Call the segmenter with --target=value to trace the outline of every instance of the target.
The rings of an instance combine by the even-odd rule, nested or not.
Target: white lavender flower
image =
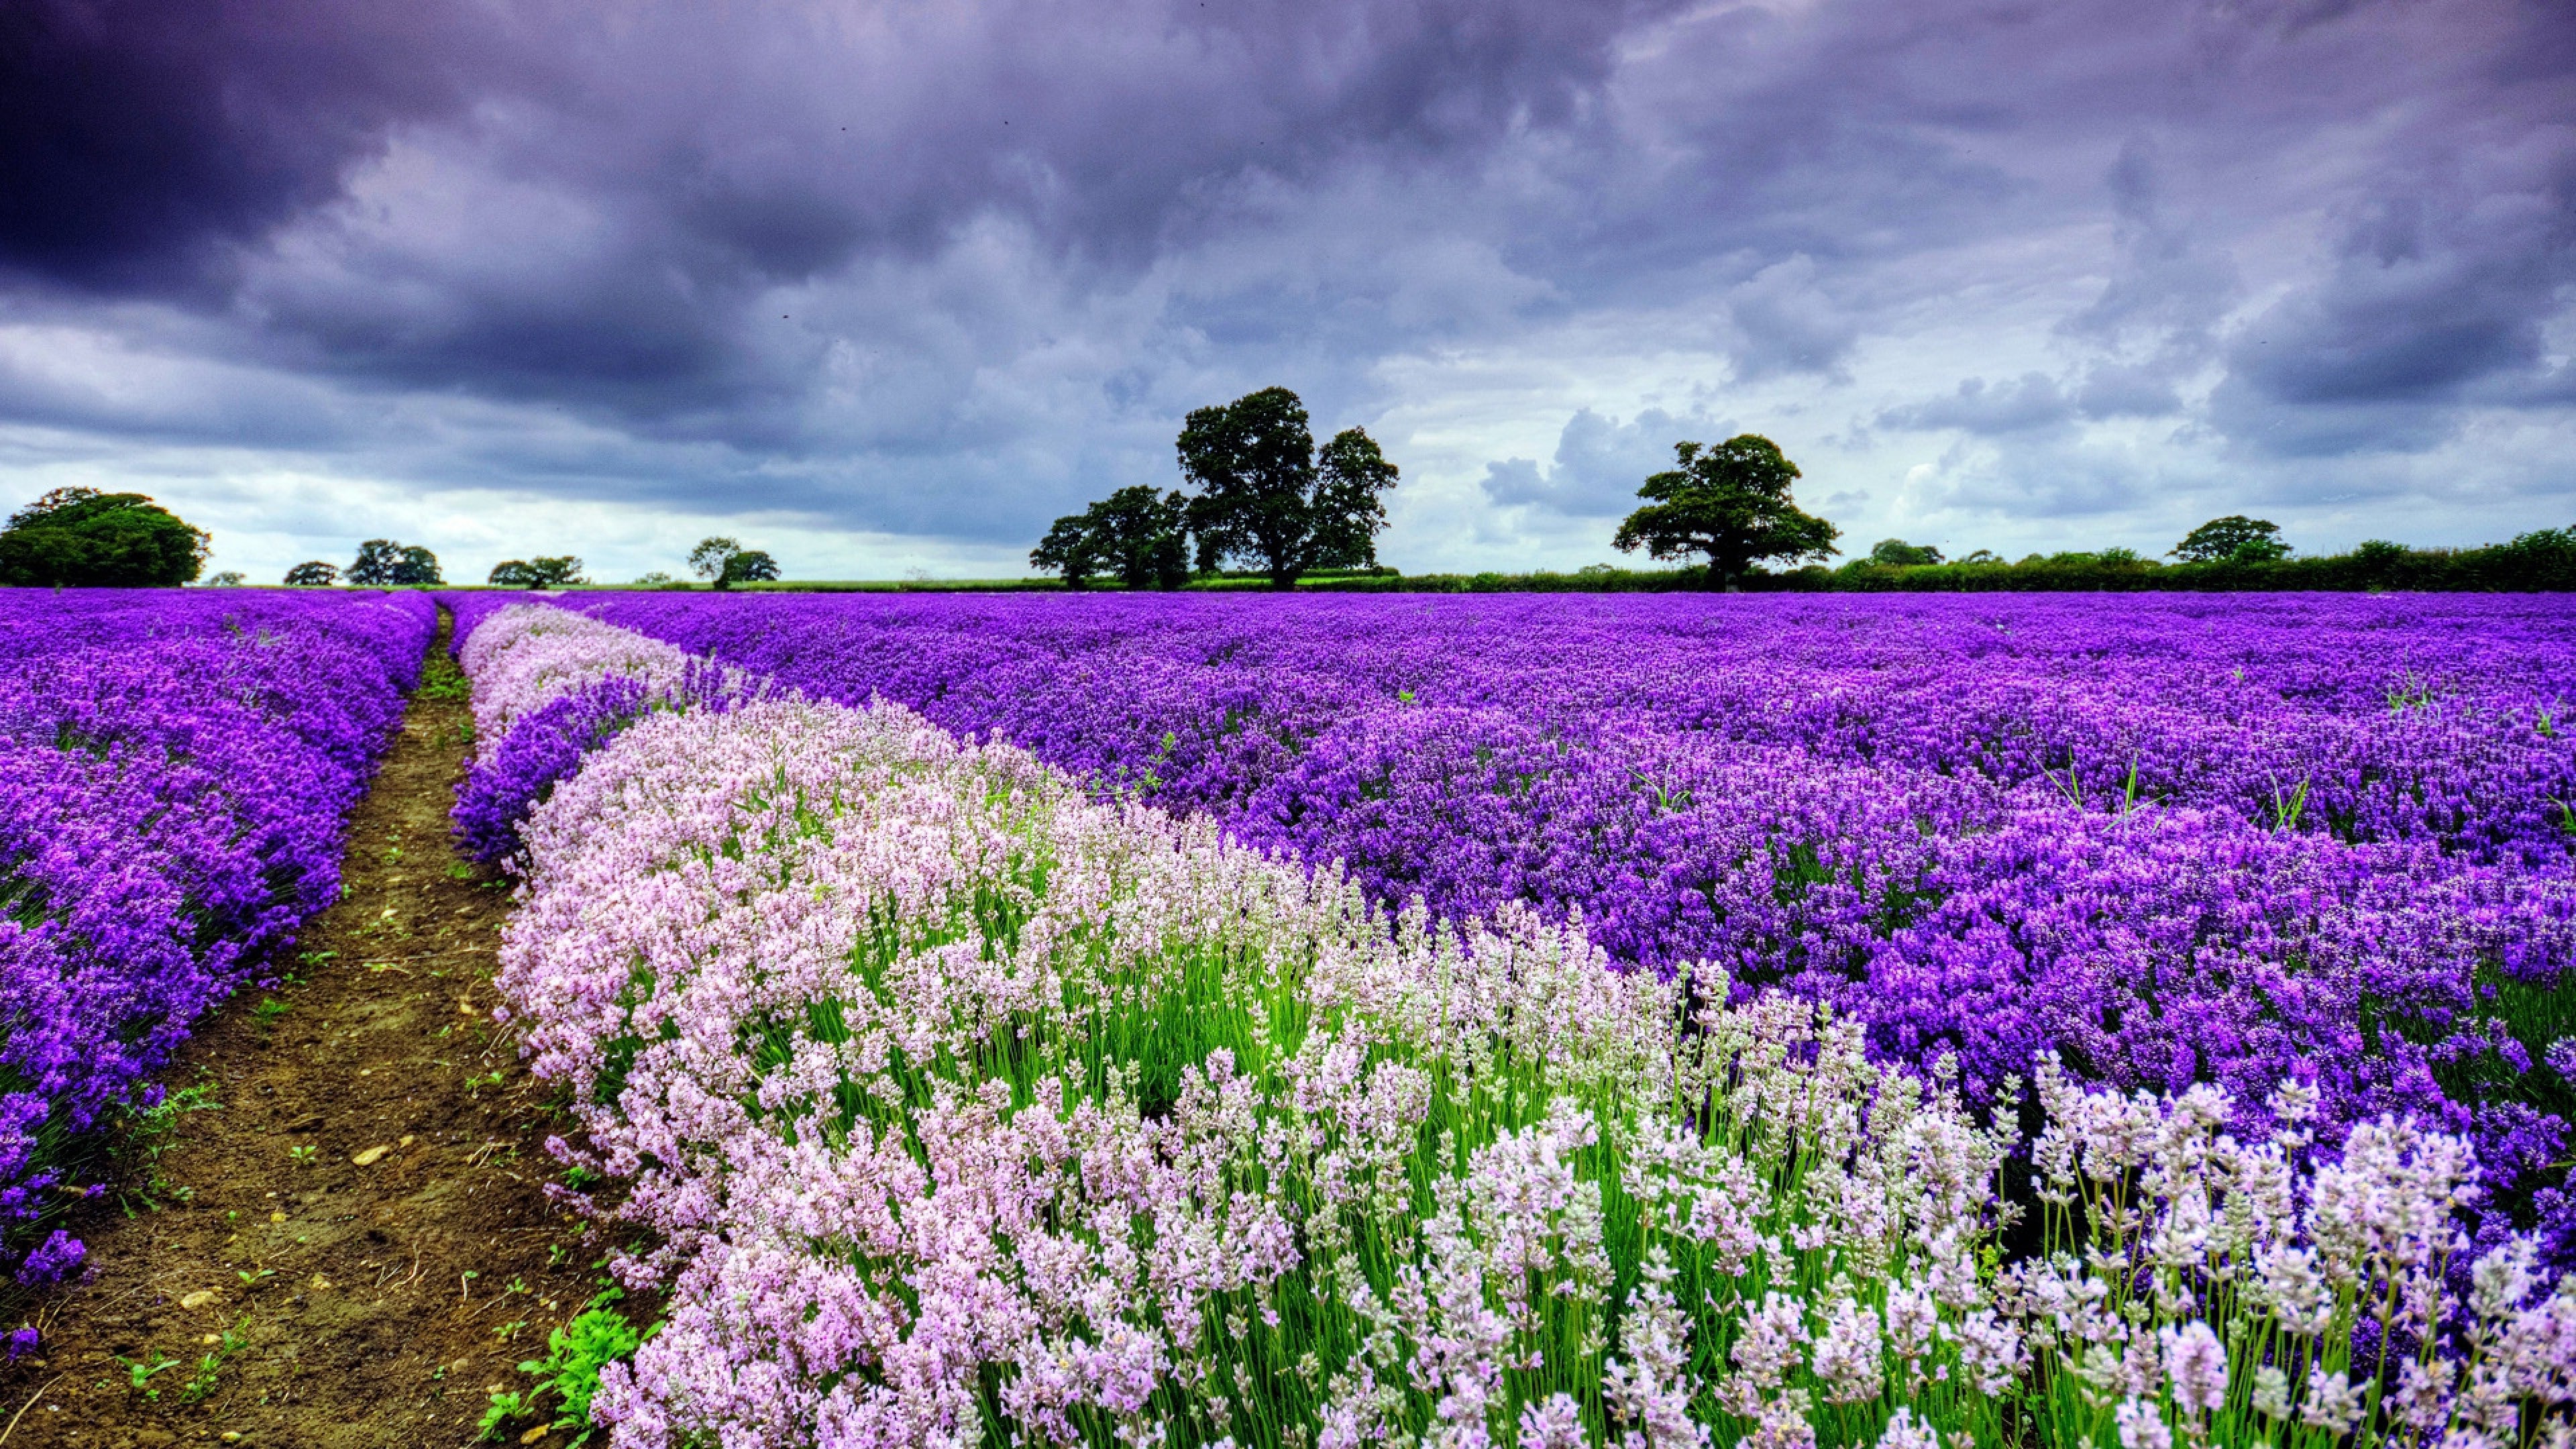
[[[2180,1327],[2161,1329],[2159,1335],[2171,1381],[2174,1401],[2189,1413],[2204,1414],[2216,1411],[2225,1401],[2228,1377],[2226,1352],[2212,1329],[2203,1321],[2195,1320]]]

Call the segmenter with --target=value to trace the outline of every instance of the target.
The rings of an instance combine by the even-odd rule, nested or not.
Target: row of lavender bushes
[[[657,1230],[663,1247],[622,1270],[671,1290],[669,1327],[605,1377],[592,1409],[623,1445],[958,1445],[999,1442],[1243,1445],[1831,1445],[2567,1444],[2576,1428],[2576,1283],[2542,1270],[2532,1238],[2496,1228],[2474,1245],[2455,1226],[2482,1191],[2476,1144],[2432,1121],[2375,1115],[2319,1143],[2320,1089],[2289,1075],[2249,1115],[2223,1085],[2127,1094],[2074,1081],[2050,1050],[2032,1055],[2030,1126],[1975,1110],[1950,1051],[1914,1067],[1870,1052],[1864,1024],[1788,993],[1739,991],[1722,964],[1616,972],[1581,926],[1510,904],[1459,930],[1382,912],[1352,878],[1246,847],[999,743],[963,743],[908,710],[781,699],[653,712],[560,782],[522,827],[525,904],[507,934],[502,987],[543,1074],[569,1083],[585,1143],[566,1154],[626,1183],[622,1213]],[[631,639],[556,622],[467,655],[498,716],[527,719]],[[556,687],[509,659],[551,657]]]
[[[2490,1181],[2480,1232],[2537,1227],[2549,1262],[2576,1267],[2576,1202],[2564,1187],[2576,1090],[2576,615],[2554,598],[2507,597],[1101,598],[624,595],[581,600],[585,610],[827,700],[900,702],[956,734],[1009,740],[1100,788],[1217,821],[1244,843],[1345,866],[1385,906],[1420,898],[1442,919],[1489,918],[1512,901],[1579,917],[1613,960],[1664,969],[1713,960],[1744,990],[1776,985],[1867,1019],[1879,1053],[1922,1065],[1949,1051],[1981,1102],[2053,1051],[2083,1080],[2128,1090],[2223,1084],[2258,1134],[2275,1083],[2314,1087],[2324,1142],[2384,1113],[2409,1114],[2475,1140]]]
[[[346,598],[141,591],[0,593],[0,1262],[27,1283],[55,1279],[79,1267],[85,1249],[50,1220],[86,1191],[95,1131],[119,1112],[152,1106],[162,1090],[149,1082],[207,1010],[240,984],[275,973],[299,926],[337,897],[344,822],[397,722],[437,619],[432,601],[417,595]]]
[[[503,864],[517,853],[524,821],[590,753],[651,712],[685,707],[725,709],[745,693],[744,677],[655,640],[552,607],[516,607],[507,595],[453,595],[452,648],[472,683],[472,754],[451,818],[459,851],[481,864]]]

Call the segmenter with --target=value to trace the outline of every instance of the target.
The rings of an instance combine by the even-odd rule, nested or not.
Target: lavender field
[[[1413,603],[1360,599],[855,602],[815,596],[732,601],[638,595],[590,612],[827,700],[899,702],[953,733],[1011,741],[1098,788],[1219,823],[1244,843],[1318,865],[1339,860],[1377,901],[1457,921],[1525,901],[1551,920],[1573,911],[1612,960],[1663,970],[1709,960],[1747,988],[1778,985],[1865,1019],[1883,1053],[1917,1062],[1954,1050],[1979,1100],[2049,1050],[2090,1081],[2171,1091],[2214,1080],[2252,1102],[2289,1077],[2315,1086],[2328,1130],[2392,1110],[2475,1134],[2490,1168],[2515,1176],[2566,1156],[2563,1119],[2576,1105],[2561,1073],[2536,1068],[2576,1021],[2557,991],[2576,962],[2576,746],[2558,725],[2576,699],[2576,619],[2554,602],[2385,600],[1705,602],[1684,597]],[[2576,1219],[2553,1197],[2556,1252],[2576,1250]]]
[[[85,1248],[50,1219],[91,1187],[95,1131],[118,1111],[150,1109],[164,1089],[152,1079],[202,1015],[239,985],[278,973],[297,927],[338,895],[343,821],[396,723],[436,619],[421,595],[332,597],[109,591],[0,593],[0,1225],[6,1266],[22,1282],[51,1282],[78,1268]]]
[[[459,837],[523,876],[500,984],[541,1074],[568,1087],[579,1128],[561,1150],[663,1245],[621,1271],[670,1294],[667,1326],[605,1376],[590,1412],[623,1444],[1708,1444],[2550,1442],[2576,1434],[2576,1213],[2564,1192],[2576,1074],[2575,617],[2535,599],[1100,599],[590,596],[523,610],[489,594],[456,599],[478,731]]]

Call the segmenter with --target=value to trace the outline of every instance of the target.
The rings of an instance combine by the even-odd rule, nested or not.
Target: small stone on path
[[[352,1164],[362,1167],[372,1166],[393,1150],[391,1144],[380,1144],[366,1149],[351,1157]]]

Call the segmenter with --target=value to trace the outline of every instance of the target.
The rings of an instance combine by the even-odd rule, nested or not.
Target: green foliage
[[[739,583],[777,580],[780,576],[779,567],[770,555],[762,551],[744,549],[737,539],[725,536],[709,536],[694,547],[687,560],[691,571],[708,580],[720,591]]]
[[[1084,587],[1090,575],[1098,571],[1100,542],[1087,514],[1060,516],[1030,554],[1033,568],[1060,574],[1068,588],[1078,590]]]
[[[2562,589],[2576,586],[2576,526],[2559,529],[2543,529],[2525,533],[2492,550],[2501,587],[2525,589]]]
[[[1775,559],[1795,563],[1836,554],[1837,527],[1794,507],[1788,486],[1802,474],[1769,438],[1743,433],[1711,449],[1695,441],[1676,444],[1677,468],[1651,476],[1637,493],[1649,503],[1624,519],[1613,541],[1621,551],[1645,550],[1658,561],[1704,555],[1709,562],[1705,581],[1710,587],[1735,586],[1756,562]]]
[[[295,587],[328,587],[338,582],[339,569],[334,565],[316,559],[298,564],[288,570],[283,579],[284,584]]]
[[[1749,578],[1747,588],[1970,591],[2154,590],[2225,591],[2576,591],[2576,529],[2530,532],[2509,543],[2471,549],[2414,549],[2377,539],[2344,554],[2256,557],[2262,550],[2234,551],[2200,563],[2161,564],[2118,549],[2031,557],[2009,564],[1988,555],[1928,568],[1874,571],[1866,578],[1845,572],[1812,579],[1794,574]]]
[[[423,671],[421,682],[417,688],[417,696],[424,699],[463,702],[471,698],[471,684],[454,660],[443,651],[436,651],[430,657]]]
[[[220,1335],[213,1347],[202,1356],[196,1369],[179,1393],[180,1402],[188,1404],[198,1403],[210,1395],[218,1385],[221,1368],[230,1357],[248,1344],[247,1329],[249,1318],[245,1315]]]
[[[437,586],[444,582],[436,555],[427,548],[416,545],[403,545],[388,539],[374,539],[363,542],[346,576],[351,584],[362,587],[412,587]]]
[[[150,1400],[158,1400],[159,1388],[151,1386],[151,1380],[164,1372],[181,1365],[182,1360],[156,1349],[148,1352],[145,1358],[140,1360],[128,1359],[118,1354],[110,1354],[114,1360],[128,1370],[130,1387]]]
[[[719,581],[723,574],[726,560],[742,550],[738,540],[727,536],[710,536],[701,540],[692,550],[688,558],[688,566],[693,573],[711,581]]]
[[[1111,573],[1130,589],[1182,587],[1189,579],[1189,500],[1177,490],[1166,495],[1142,485],[1120,489],[1080,514],[1059,518],[1031,554],[1032,567],[1061,574],[1070,588],[1080,588],[1094,571]]]
[[[779,566],[769,553],[758,550],[743,550],[728,556],[716,585],[722,588],[742,583],[776,581],[782,576]]]
[[[158,1210],[163,1199],[185,1202],[194,1197],[191,1189],[170,1184],[161,1173],[162,1158],[175,1145],[180,1118],[200,1111],[223,1111],[212,1084],[204,1082],[166,1092],[155,1105],[131,1111],[114,1154],[138,1170],[125,1189],[129,1215],[137,1201],[147,1210]]]
[[[593,1299],[590,1307],[550,1335],[546,1358],[520,1362],[518,1370],[539,1380],[526,1393],[494,1392],[480,1427],[481,1438],[498,1439],[508,1421],[542,1414],[544,1401],[551,1395],[556,1404],[548,1428],[580,1430],[571,1443],[578,1445],[590,1437],[589,1407],[599,1388],[601,1368],[631,1356],[652,1330],[638,1331],[625,1315],[608,1306],[623,1295],[613,1287]]]
[[[541,556],[529,561],[507,560],[495,566],[487,577],[487,583],[495,586],[534,589],[546,589],[586,583],[583,561],[575,556]]]
[[[1306,565],[1309,571],[1363,569],[1377,566],[1373,540],[1386,521],[1383,494],[1397,485],[1400,469],[1385,458],[1378,444],[1358,427],[1340,432],[1325,444],[1318,457],[1319,477],[1312,510],[1313,533]]]
[[[204,584],[208,587],[241,587],[247,584],[247,574],[236,570],[225,570],[217,573],[205,579]]]
[[[1190,412],[1176,444],[1183,475],[1200,492],[1188,501],[1188,522],[1195,535],[1198,571],[1212,574],[1229,558],[1255,561],[1276,587],[1289,588],[1304,574],[1320,570],[1374,565],[1374,536],[1385,525],[1383,494],[1398,483],[1399,470],[1361,428],[1345,429],[1316,453],[1307,414],[1296,393],[1273,386],[1226,404]]]
[[[197,580],[211,546],[208,534],[183,522],[145,495],[73,487],[54,489],[16,512],[0,530],[0,585],[50,587],[172,587]]]
[[[1881,541],[1874,546],[1868,557],[1869,562],[1885,566],[1908,567],[1935,565],[1944,561],[1940,550],[1935,546],[1911,544],[1902,539],[1890,538]]]
[[[2279,539],[2277,524],[2241,515],[2232,515],[2211,520],[2193,530],[2168,554],[2190,564],[2226,561],[2241,563],[2266,563],[2285,557],[2293,550]]]

